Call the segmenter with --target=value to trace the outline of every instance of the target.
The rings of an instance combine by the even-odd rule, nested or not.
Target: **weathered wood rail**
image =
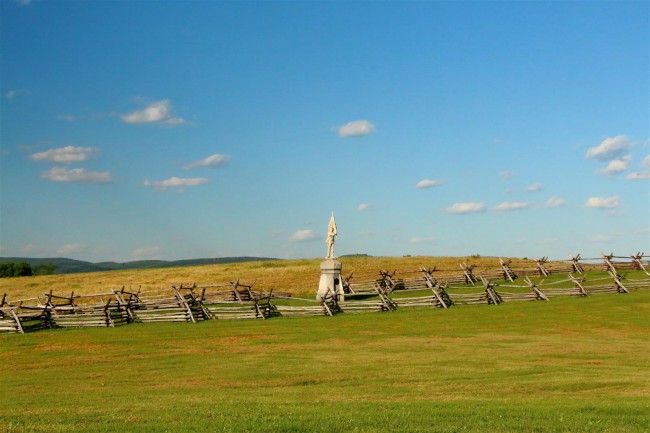
[[[52,328],[50,317],[51,309],[44,298],[37,297],[14,300],[10,300],[4,295],[2,305],[5,310],[10,309],[14,313],[5,313],[6,320],[9,320],[9,316],[14,319],[19,321],[22,332],[34,331],[44,329]],[[11,332],[9,328],[7,330]]]
[[[285,294],[279,295],[272,295],[271,298],[277,300],[272,304],[278,316],[283,316],[287,317],[296,316],[332,316],[341,312],[340,305],[333,293],[329,290],[325,297],[321,301],[314,299],[292,297]]]
[[[233,319],[265,319],[277,315],[270,301],[271,296],[259,291],[252,290],[254,283],[246,284],[239,280],[225,284],[181,287],[178,288],[196,320]]]
[[[8,295],[4,294],[0,303],[0,333],[9,332],[24,333],[22,325],[14,307],[9,306],[5,305]]]
[[[58,327],[113,327],[117,324],[126,324],[129,320],[129,316],[125,307],[119,302],[115,292],[105,293],[77,295],[73,293],[68,297],[53,295],[51,291],[48,295],[48,299],[50,318],[53,326]]]
[[[175,286],[170,288],[146,291],[137,290],[139,292],[130,293],[128,306],[132,313],[134,321],[143,323],[160,322],[196,322],[188,303]]]

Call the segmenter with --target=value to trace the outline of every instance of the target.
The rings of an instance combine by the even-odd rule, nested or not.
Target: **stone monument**
[[[342,265],[334,256],[335,237],[337,236],[337,228],[333,212],[328,225],[328,233],[326,242],[327,246],[327,254],[325,260],[320,264],[321,274],[318,290],[316,296],[317,300],[322,300],[326,298],[328,294],[336,297],[338,301],[344,301],[344,295],[343,284],[341,276]]]

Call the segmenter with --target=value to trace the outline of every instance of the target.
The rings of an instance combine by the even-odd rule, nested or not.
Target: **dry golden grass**
[[[254,289],[275,290],[300,295],[314,294],[317,288],[320,274],[319,264],[323,259],[307,259],[303,260],[286,260],[225,264],[157,269],[114,271],[0,279],[0,296],[4,293],[12,300],[41,296],[51,290],[56,294],[82,294],[105,293],[111,289],[130,288],[136,290],[168,287],[172,285],[205,284],[220,284],[238,280],[247,283],[255,282]],[[375,275],[381,270],[404,272],[409,271],[417,271],[421,266],[458,273],[462,263],[477,265],[476,271],[499,269],[499,258],[449,257],[417,257],[357,257],[341,258],[344,277],[353,272],[356,277]],[[534,262],[522,259],[512,259],[511,267],[515,269],[526,268],[534,268]]]

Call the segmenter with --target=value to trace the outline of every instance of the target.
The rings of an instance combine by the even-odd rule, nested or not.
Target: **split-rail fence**
[[[500,259],[498,268],[479,271],[476,266],[463,263],[458,270],[442,270],[422,267],[409,271],[380,271],[376,274],[362,275],[349,274],[343,281],[344,296],[330,292],[321,300],[293,296],[289,293],[272,290],[255,290],[255,284],[239,281],[209,285],[182,285],[150,290],[112,290],[102,293],[61,295],[50,292],[40,297],[12,300],[5,294],[0,301],[0,332],[20,333],[52,328],[81,327],[112,327],[128,323],[191,322],[231,319],[266,319],[283,316],[333,316],[341,313],[374,312],[388,312],[411,307],[448,309],[453,306],[470,305],[497,305],[504,302],[533,301],[547,301],[560,296],[572,296],[583,297],[598,294],[625,294],[637,290],[650,288],[650,256],[639,253],[632,256],[605,255],[597,259],[583,259],[578,255],[566,261],[550,261],[545,257],[535,261],[535,269],[512,269],[510,260]],[[626,278],[621,272],[634,274],[636,278]],[[566,278],[561,278],[552,274],[566,274]]]

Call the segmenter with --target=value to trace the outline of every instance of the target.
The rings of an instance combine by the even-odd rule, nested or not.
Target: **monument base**
[[[344,301],[343,281],[341,277],[342,264],[338,261],[332,258],[323,261],[320,266],[321,271],[321,275],[318,290],[316,296],[317,300],[322,300],[328,296],[335,296],[338,301]]]

